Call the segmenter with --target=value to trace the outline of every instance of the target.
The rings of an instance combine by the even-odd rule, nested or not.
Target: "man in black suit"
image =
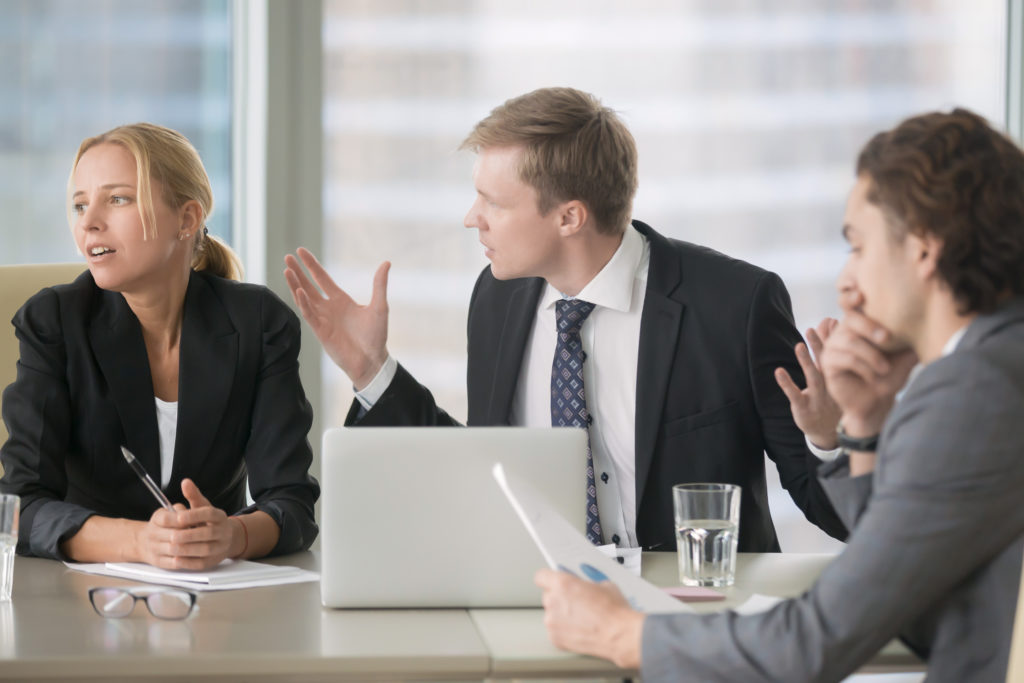
[[[847,534],[812,473],[820,462],[809,450],[772,375],[780,366],[799,378],[792,350],[800,338],[793,325],[788,294],[778,276],[705,248],[666,238],[630,216],[637,183],[635,142],[622,122],[591,95],[567,88],[546,88],[509,100],[480,122],[462,145],[479,153],[474,175],[477,197],[464,222],[477,230],[491,265],[480,274],[470,302],[468,330],[469,425],[587,426],[593,469],[580,484],[589,488],[588,509],[600,512],[588,530],[591,540],[624,548],[673,549],[672,485],[705,480],[743,486],[739,551],[779,550],[766,495],[764,451],[776,462],[783,485],[808,518],[839,539]],[[371,304],[359,307],[332,280],[308,250],[297,252],[326,297],[306,278],[295,256],[286,256],[286,276],[298,306],[331,357],[351,378],[358,393],[346,425],[451,425],[457,423],[436,405],[430,393],[387,353],[387,262],[377,270]],[[793,405],[811,442],[832,447],[836,415]]]

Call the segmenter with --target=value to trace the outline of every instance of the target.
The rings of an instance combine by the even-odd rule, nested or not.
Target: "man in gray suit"
[[[818,476],[852,535],[848,545],[807,593],[759,614],[645,615],[632,611],[612,585],[587,583],[563,573],[542,570],[536,578],[544,594],[548,633],[558,647],[608,658],[624,667],[641,667],[644,681],[838,681],[854,671],[895,636],[929,662],[929,681],[1003,681],[1007,667],[1024,545],[1024,345],[1024,153],[973,113],[957,110],[914,117],[872,139],[861,153],[843,228],[851,253],[838,281],[843,318],[827,339],[821,360],[826,389],[842,410],[840,438],[845,454],[820,468]],[[894,398],[918,360],[922,366],[897,404]]]

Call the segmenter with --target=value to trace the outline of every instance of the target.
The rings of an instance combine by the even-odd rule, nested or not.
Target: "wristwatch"
[[[875,452],[877,449],[880,435],[876,434],[872,436],[856,438],[848,435],[845,430],[842,424],[839,424],[837,431],[837,437],[838,445],[842,452],[847,453],[851,451],[870,452]]]

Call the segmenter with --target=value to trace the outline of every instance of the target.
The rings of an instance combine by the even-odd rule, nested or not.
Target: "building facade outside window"
[[[462,218],[473,199],[472,154],[454,151],[473,124],[505,99],[542,86],[568,85],[592,92],[621,114],[638,141],[641,182],[633,214],[665,234],[714,248],[778,272],[788,285],[801,331],[836,311],[834,281],[845,254],[840,232],[845,195],[852,184],[855,155],[871,134],[919,111],[966,106],[1004,125],[1006,3],[1002,0],[960,3],[949,0],[730,0],[614,2],[610,0],[555,0],[509,3],[498,0],[392,1],[324,0],[324,260],[338,280],[366,302],[375,265],[391,259],[389,349],[457,417],[465,417],[465,321],[472,284],[486,262],[474,231],[463,229]],[[809,524],[776,485],[774,511],[784,549],[813,551],[838,547]],[[347,379],[328,361],[324,362],[323,424],[340,424],[353,394]]]
[[[0,200],[6,210],[0,233],[4,264],[80,261],[68,229],[65,195],[71,161],[81,140],[122,124],[148,120],[181,131],[197,147],[212,181],[216,208],[208,226],[212,232],[231,241],[231,88],[230,1],[226,0],[6,0],[0,3],[0,147]]]

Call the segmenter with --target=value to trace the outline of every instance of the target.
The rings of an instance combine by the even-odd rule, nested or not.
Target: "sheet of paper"
[[[569,572],[580,577],[597,581],[610,580],[617,586],[635,609],[650,613],[693,612],[691,608],[641,578],[603,554],[545,501],[529,483],[506,473],[500,463],[494,466],[492,474],[537,546],[549,567]]]
[[[754,614],[766,611],[772,608],[776,605],[784,600],[784,598],[759,594],[753,594],[742,604],[734,609],[736,613],[744,615]]]
[[[65,566],[73,570],[86,573],[121,578],[144,583],[167,585],[186,588],[195,591],[211,591],[230,590],[316,581],[320,580],[318,573],[293,567],[281,567],[288,571],[257,577],[252,575],[240,576],[234,581],[224,581],[205,583],[182,578],[185,573],[161,570],[163,573],[154,572],[148,576],[136,572],[126,571],[104,563],[80,563],[64,562]],[[278,566],[276,565],[260,565],[264,566]]]
[[[215,567],[202,571],[167,570],[142,563],[105,563],[109,569],[138,576],[144,580],[163,579],[173,579],[213,585],[274,578],[292,573],[297,569],[289,566],[281,566],[242,560],[225,559]]]

